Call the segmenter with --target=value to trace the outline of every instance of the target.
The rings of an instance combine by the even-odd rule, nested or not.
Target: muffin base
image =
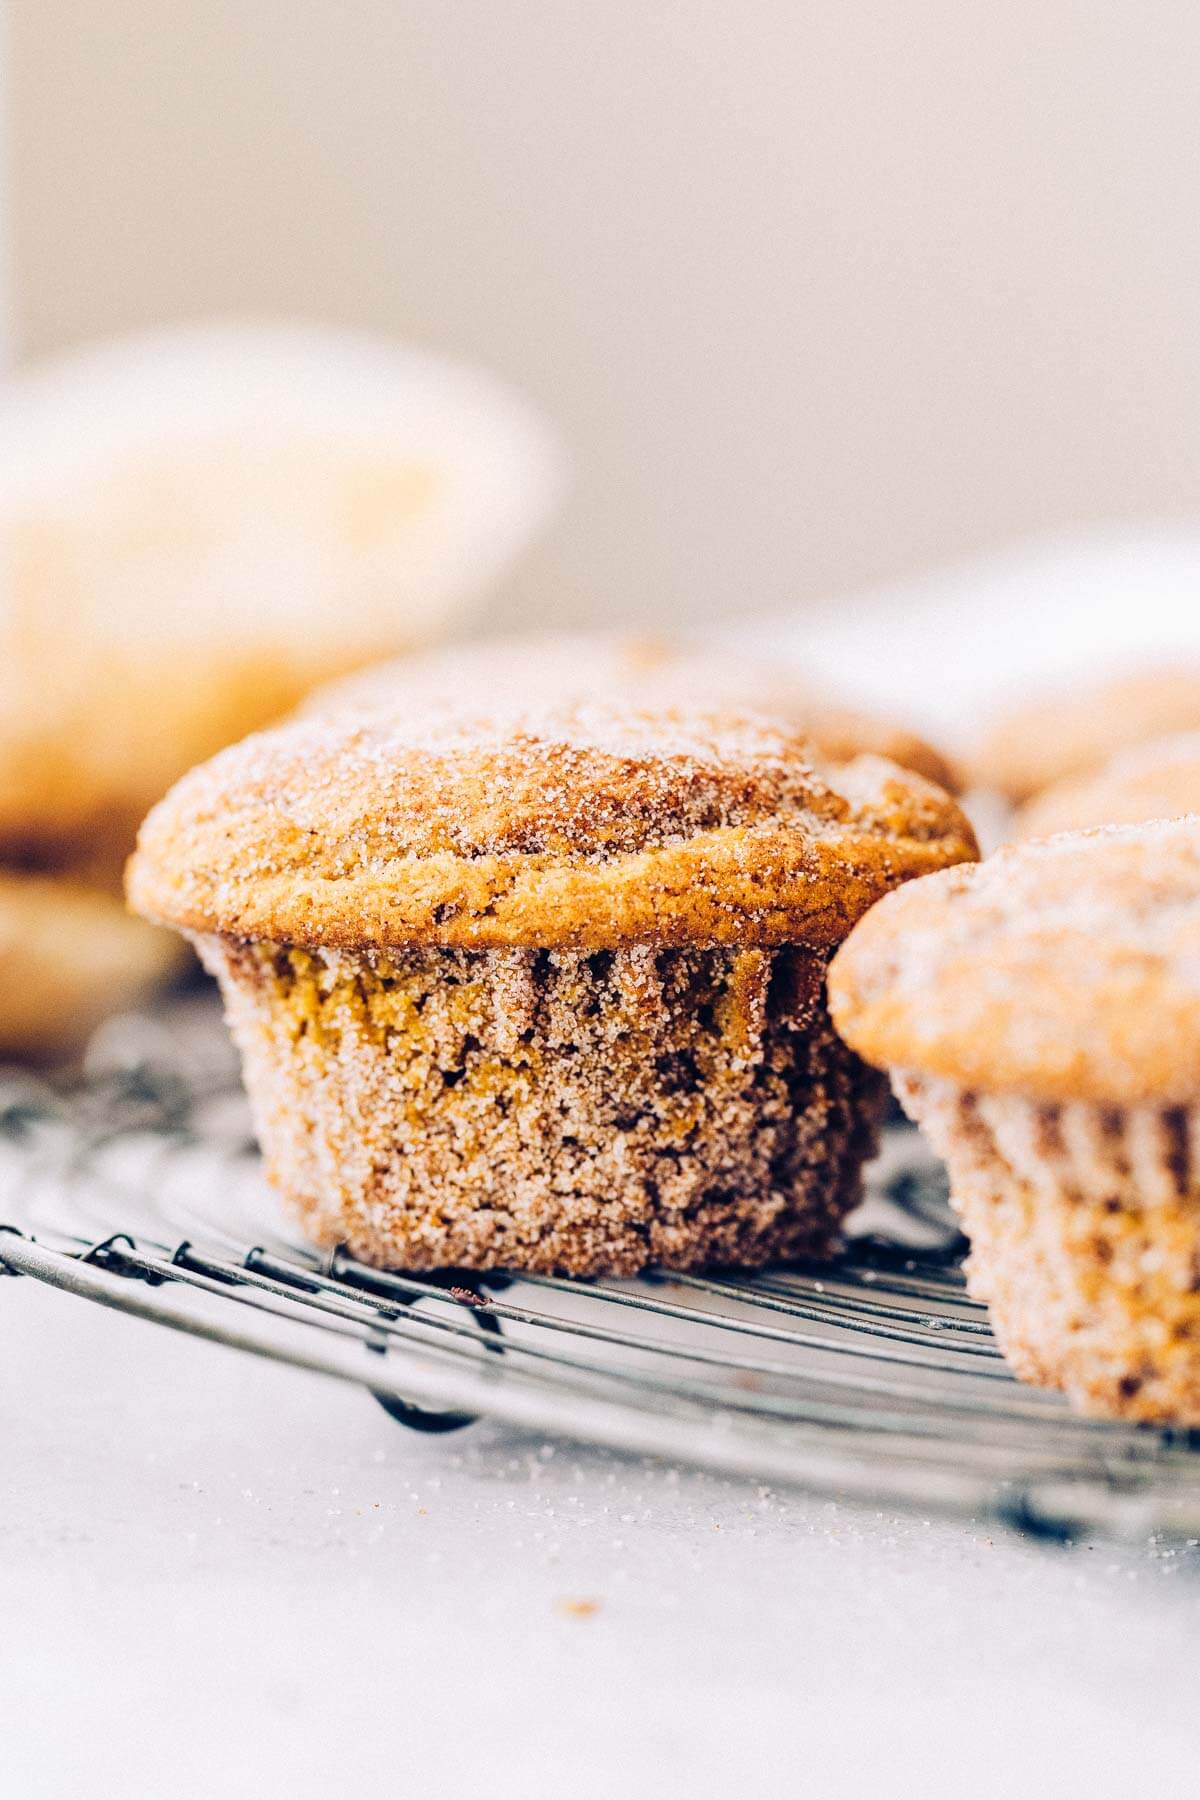
[[[967,1270],[969,1292],[987,1303],[998,1341],[1013,1369],[1023,1380],[1062,1389],[1076,1408],[1095,1415],[1200,1426],[1200,1111],[1150,1106],[1118,1109],[1082,1102],[1045,1106],[1012,1094],[986,1096],[922,1074],[901,1073],[893,1077],[897,1095],[949,1166],[952,1200],[972,1244]]]
[[[201,936],[196,948],[222,986],[271,1180],[291,1203],[307,1236],[378,1266],[508,1268],[582,1275],[717,1264],[744,1266],[832,1251],[841,1220],[860,1198],[860,1166],[874,1148],[884,1086],[834,1034],[824,1004],[825,958],[801,950],[430,950],[367,954],[298,950]]]

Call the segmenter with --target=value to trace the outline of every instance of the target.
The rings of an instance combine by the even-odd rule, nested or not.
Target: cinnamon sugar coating
[[[833,1034],[823,1000],[824,959],[802,951],[621,949],[617,951],[411,949],[397,952],[298,951],[207,937],[197,947],[223,988],[270,1174],[313,1240],[381,1266],[515,1268],[572,1274],[631,1273],[649,1264],[678,1268],[826,1254],[859,1194],[859,1170],[873,1145],[883,1086]]]
[[[1176,1105],[1200,1101],[1200,818],[1190,817],[1067,835],[1003,850],[978,867],[951,870],[889,895],[858,926],[832,963],[829,994],[835,1023],[850,1044],[875,1066],[943,1076],[964,1087],[1051,1101]]]
[[[935,747],[900,723],[842,701],[789,668],[734,652],[660,637],[596,633],[552,633],[462,644],[389,660],[328,684],[309,697],[303,711],[314,716],[369,708],[450,707],[461,710],[493,703],[497,697],[519,706],[614,700],[646,708],[762,713],[804,733],[826,760],[845,761],[864,753],[882,756],[953,792],[957,786],[954,768]]]
[[[510,946],[613,948],[627,943],[831,946],[888,887],[976,854],[970,825],[942,791],[876,757],[823,767],[801,735],[765,719],[703,716],[595,703],[479,715],[381,710],[302,719],[244,741],[186,776],[145,821],[127,881],[135,909],[185,930],[313,947]]]
[[[1033,798],[1016,816],[1014,837],[1023,841],[1064,832],[1095,828],[1102,825],[1136,823],[1200,812],[1200,730],[1150,742],[1127,751],[1096,772],[1060,782]]]
[[[1166,666],[1135,671],[1035,699],[1000,716],[982,736],[969,760],[971,778],[981,786],[998,788],[1014,801],[1023,801],[1053,784],[1099,767],[1120,750],[1172,734],[1200,730],[1200,667]]]

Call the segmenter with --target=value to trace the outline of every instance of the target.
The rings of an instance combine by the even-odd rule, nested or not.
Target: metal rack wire
[[[960,1272],[963,1245],[946,1206],[941,1173],[908,1127],[892,1126],[848,1251],[831,1266],[778,1268],[753,1278],[654,1274],[629,1282],[447,1273],[423,1277],[368,1269],[343,1252],[323,1258],[290,1236],[265,1193],[225,1035],[208,1000],[192,1000],[168,1013],[116,1021],[93,1042],[81,1078],[67,1087],[12,1074],[0,1080],[0,1273],[28,1276],[163,1325],[367,1387],[395,1419],[424,1431],[452,1431],[485,1414],[517,1426],[881,1504],[951,1511],[1005,1522],[1041,1534],[1200,1537],[1200,1436],[1079,1419],[1054,1395],[1020,1386],[1010,1376]]]

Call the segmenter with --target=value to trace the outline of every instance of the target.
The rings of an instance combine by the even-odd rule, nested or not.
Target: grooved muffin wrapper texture
[[[270,1178],[316,1245],[339,1245],[376,1266],[507,1268],[576,1274],[631,1273],[645,1266],[757,1265],[776,1258],[827,1255],[860,1192],[860,1168],[875,1146],[884,1084],[834,1034],[824,1003],[825,957],[800,950],[414,950],[384,953],[295,950],[210,936],[196,940],[202,959],[219,980],[239,1048]]]
[[[998,1340],[1017,1374],[1028,1381],[1061,1388],[1083,1412],[1142,1420],[1200,1425],[1200,1108],[1142,1106],[1115,1108],[1088,1102],[1045,1104],[1012,1093],[988,1095],[940,1079],[903,1071],[893,1076],[897,1094],[949,1166],[952,1199],[973,1245],[967,1269],[969,1290],[988,1305]]]

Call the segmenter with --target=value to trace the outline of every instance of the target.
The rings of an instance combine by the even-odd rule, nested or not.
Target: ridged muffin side
[[[288,1195],[310,1239],[327,1248],[343,1243],[364,1262],[413,1268],[498,1266],[579,1275],[634,1272],[650,1263],[683,1270],[708,1263],[754,1266],[772,1259],[828,1254],[844,1214],[858,1201],[860,1166],[873,1149],[884,1084],[836,1038],[824,1007],[824,958],[794,950],[414,950],[375,955],[243,945],[211,936],[196,941],[202,958],[221,983],[273,1183]]]
[[[899,1071],[893,1079],[897,1095],[948,1165],[954,1204],[972,1244],[967,1276],[972,1294],[987,1303],[998,1341],[1016,1372],[1025,1380],[1062,1389],[1079,1410],[1104,1416],[1200,1425],[1200,1107],[1103,1107],[1087,1102],[1048,1105],[1011,1094],[983,1094],[937,1079]]]

